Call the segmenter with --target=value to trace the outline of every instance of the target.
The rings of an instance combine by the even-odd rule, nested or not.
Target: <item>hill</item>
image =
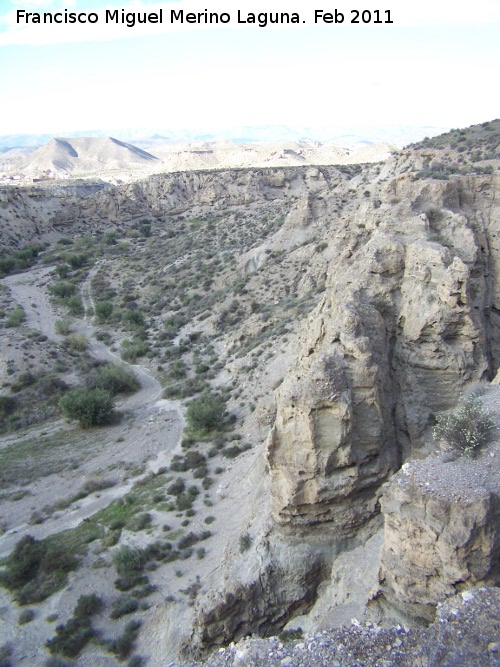
[[[134,169],[149,166],[157,160],[154,156],[134,146],[110,137],[104,138],[81,137],[69,139],[57,138],[52,139],[45,145],[33,152],[19,168],[28,174],[35,174],[42,173],[54,175],[68,174],[77,175],[88,173],[98,174],[103,171]]]

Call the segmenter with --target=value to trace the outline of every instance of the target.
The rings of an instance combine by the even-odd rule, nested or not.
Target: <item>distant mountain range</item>
[[[0,136],[0,154],[7,149],[29,147],[38,147],[47,143],[55,136],[62,138],[94,137],[103,138],[114,136],[125,142],[130,142],[139,147],[143,147],[143,142],[148,146],[170,143],[184,143],[204,141],[230,141],[236,143],[278,142],[289,141],[309,141],[332,142],[340,146],[351,147],[383,142],[401,147],[429,136],[435,136],[452,128],[448,127],[428,126],[396,126],[392,125],[382,126],[354,126],[350,127],[337,125],[310,127],[293,127],[282,125],[264,125],[260,126],[237,126],[221,129],[152,129],[141,128],[94,130],[79,130],[67,133],[43,134],[17,134]]]
[[[396,148],[386,143],[361,144],[354,148],[341,147],[331,142],[302,141],[256,142],[243,143],[232,141],[198,141],[187,143],[172,142],[166,137],[155,135],[138,141],[139,146],[110,137],[94,137],[52,138],[42,147],[20,147],[3,150],[0,154],[0,182],[43,180],[51,180],[63,178],[100,178],[109,182],[118,182],[144,176],[150,173],[208,169],[346,164],[384,161]]]

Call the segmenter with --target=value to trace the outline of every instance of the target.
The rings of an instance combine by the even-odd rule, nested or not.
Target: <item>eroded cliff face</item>
[[[315,314],[298,367],[289,372],[277,393],[277,417],[270,434],[267,455],[271,476],[271,491],[275,521],[290,531],[316,532],[333,529],[338,542],[355,537],[360,528],[376,511],[376,488],[397,465],[397,452],[390,418],[391,406],[388,397],[390,379],[387,367],[380,362],[389,354],[383,319],[374,306],[349,303],[336,304],[326,298]]]
[[[271,202],[291,202],[304,197],[306,208],[310,203],[312,215],[320,202],[315,201],[314,194],[342,181],[342,173],[334,167],[204,171],[161,174],[130,183],[114,186],[100,182],[79,182],[50,184],[42,187],[37,185],[21,187],[7,186],[0,188],[0,221],[1,227],[0,246],[18,246],[55,232],[63,233],[67,228],[80,233],[100,231],[148,216],[159,218],[167,215],[177,215],[186,211],[199,212],[203,210],[214,212],[237,206],[262,209],[263,215]]]
[[[402,470],[392,478],[382,496],[381,505],[384,518],[384,544],[381,555],[380,584],[375,601],[387,616],[408,622],[432,622],[438,604],[446,598],[470,587],[498,585],[500,581],[500,479],[495,459],[500,454],[497,441],[475,459],[458,459],[451,461],[445,456],[434,455],[423,461],[415,461],[404,465]]]
[[[336,553],[356,547],[376,531],[381,494],[385,493],[386,529],[384,600],[387,606],[396,604],[406,618],[431,619],[438,600],[457,587],[457,582],[498,582],[494,562],[499,547],[489,524],[499,519],[497,497],[487,494],[460,508],[443,498],[438,503],[418,494],[404,496],[396,480],[390,494],[383,487],[411,454],[422,456],[430,451],[430,428],[438,412],[454,407],[468,383],[492,378],[499,366],[497,313],[499,290],[497,232],[500,226],[500,210],[497,203],[500,180],[497,176],[464,177],[449,181],[415,180],[399,171],[407,167],[404,162],[385,168],[371,183],[370,199],[360,199],[348,215],[336,216],[333,188],[321,190],[321,208],[310,224],[316,225],[328,247],[325,251],[326,295],[301,328],[296,357],[275,392],[274,419],[266,445],[270,479],[270,506],[275,538],[270,540],[268,563],[278,559],[278,552],[288,542],[290,595],[281,597],[283,623],[294,616],[293,593],[299,569],[305,582],[305,564],[293,546],[301,539],[315,549],[323,564],[314,574],[322,577],[321,588],[315,587],[313,600],[321,589],[326,599],[335,600]],[[208,612],[211,604],[200,604],[195,626],[208,637],[221,627]],[[245,626],[249,632],[259,630],[259,614],[252,615],[250,602],[246,607]],[[401,575],[397,565],[414,551],[418,554],[415,564]],[[210,608],[219,615],[231,604],[232,596]],[[420,528],[404,522],[415,513],[421,517]],[[249,589],[259,584],[259,576],[244,585]],[[461,516],[459,534],[452,528]],[[235,580],[228,586],[234,595]]]
[[[276,419],[269,438],[268,451],[275,522],[297,531],[320,526],[341,540],[352,536],[378,509],[379,487],[415,448],[422,447],[435,414],[453,406],[466,383],[488,377],[496,369],[491,344],[491,295],[496,289],[494,277],[483,272],[484,254],[479,237],[487,237],[487,230],[476,231],[464,215],[438,209],[442,228],[452,235],[454,248],[430,230],[431,213],[415,215],[412,205],[399,209],[399,218],[385,217],[383,204],[377,209],[358,210],[356,217],[370,233],[354,231],[352,224],[331,240],[337,254],[328,267],[327,294],[303,328],[300,356],[276,392]],[[418,199],[414,184],[408,182],[409,194]]]

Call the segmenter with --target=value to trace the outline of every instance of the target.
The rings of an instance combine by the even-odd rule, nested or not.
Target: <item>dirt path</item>
[[[118,403],[117,407],[124,415],[119,424],[82,433],[76,426],[67,424],[62,420],[37,426],[22,432],[0,437],[0,447],[13,445],[29,438],[34,439],[63,432],[76,436],[75,446],[83,451],[80,456],[81,461],[75,469],[40,478],[27,487],[31,493],[21,500],[2,502],[1,512],[6,530],[0,538],[0,556],[9,553],[21,534],[28,532],[38,538],[72,528],[117,498],[126,494],[140,475],[122,482],[126,469],[157,470],[169,462],[182,434],[184,423],[180,402],[161,400],[162,387],[148,368],[137,365],[125,364],[133,369],[141,385],[139,391]],[[50,302],[45,286],[53,267],[45,267],[5,278],[3,282],[8,285],[15,301],[24,308],[28,326],[45,334],[52,340],[59,342],[63,339],[55,332],[55,322],[60,316]],[[30,525],[34,512],[61,499],[72,496],[88,477],[103,475],[117,481],[115,486],[91,495],[62,512],[58,512],[39,525]],[[85,334],[89,340],[89,352],[97,359],[114,363],[125,363],[101,342],[95,339],[95,328],[87,314],[83,320],[73,320],[72,329]],[[90,293],[90,281],[96,267],[83,285],[82,295],[86,312],[92,304]]]
[[[16,274],[3,278],[2,282],[9,287],[13,298],[25,311],[27,325],[45,335],[51,340],[59,342],[63,339],[55,332],[55,323],[56,317],[50,305],[48,296],[44,287],[48,281],[48,277],[53,270],[53,267],[44,267],[30,270],[21,274]]]
[[[173,454],[179,451],[184,422],[181,403],[161,399],[161,386],[148,369],[134,364],[133,369],[140,381],[141,389],[117,405],[123,416],[119,424],[83,431],[60,420],[0,439],[10,446],[32,437],[40,445],[63,434],[68,452],[75,457],[75,464],[58,473],[39,477],[30,484],[17,489],[28,493],[20,500],[0,500],[0,523],[6,523],[6,531],[0,538],[0,558],[10,553],[21,536],[30,534],[39,539],[77,526],[114,500],[123,496],[148,472],[169,465]],[[208,586],[213,577],[223,578],[227,561],[228,542],[232,542],[231,553],[238,549],[238,538],[242,522],[248,526],[253,513],[255,488],[263,484],[263,458],[252,449],[231,462],[223,460],[211,465],[214,489],[201,491],[188,518],[181,512],[151,508],[152,525],[150,530],[135,532],[125,530],[120,543],[143,548],[153,540],[190,531],[201,534],[210,524],[212,536],[203,541],[202,558],[195,555],[185,560],[160,565],[156,570],[147,571],[150,582],[157,589],[148,597],[147,608],[134,614],[143,623],[136,649],[138,653],[148,656],[148,666],[163,667],[174,660],[177,647],[164,633],[170,622],[178,629],[179,638],[189,631],[193,607],[186,590],[200,580]],[[0,588],[0,636],[14,647],[13,663],[18,667],[43,667],[47,656],[43,644],[54,635],[56,624],[69,619],[79,595],[98,592],[105,604],[105,610],[95,622],[103,637],[116,637],[124,624],[108,618],[111,605],[120,595],[112,583],[116,575],[111,560],[111,551],[97,543],[90,546],[81,567],[69,576],[69,585],[35,607],[35,619],[25,626],[18,626],[19,607],[13,602],[9,592]],[[61,316],[50,303],[44,286],[49,269],[37,269],[9,279],[12,295],[25,309],[29,325],[55,337],[54,321]],[[33,522],[33,513],[75,495],[87,480],[96,476],[111,478],[116,484],[54,511],[41,523]],[[89,317],[73,322],[72,329],[83,333],[89,338],[91,354],[99,359],[122,363],[114,352],[95,339],[95,329]],[[100,645],[90,645],[74,663],[80,667],[104,667],[118,664]],[[91,275],[83,287],[83,298],[87,310],[92,304],[89,289]],[[264,516],[265,496],[259,493],[260,516]],[[166,597],[175,600],[166,605]]]

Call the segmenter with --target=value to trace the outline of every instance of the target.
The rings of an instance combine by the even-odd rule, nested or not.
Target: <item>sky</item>
[[[139,128],[156,132],[187,128],[213,129],[236,126],[281,125],[310,128],[378,126],[415,126],[462,127],[500,117],[500,0],[442,1],[369,0],[332,3],[272,0],[266,2],[238,0],[127,1],[105,0],[0,0],[0,135],[44,133],[57,134],[85,130]],[[94,12],[98,20],[93,24],[26,24],[26,12],[66,12]],[[165,17],[162,24],[128,26],[105,22],[105,9],[155,13],[161,8]],[[225,12],[231,17],[227,25],[170,24],[170,10]],[[297,12],[300,24],[260,26],[238,22],[238,9],[242,21],[250,13]],[[365,9],[385,20],[389,11],[393,24],[351,24],[355,9]],[[333,11],[337,8],[345,14],[343,24],[315,22],[315,10]],[[17,10],[24,10],[18,23]]]

